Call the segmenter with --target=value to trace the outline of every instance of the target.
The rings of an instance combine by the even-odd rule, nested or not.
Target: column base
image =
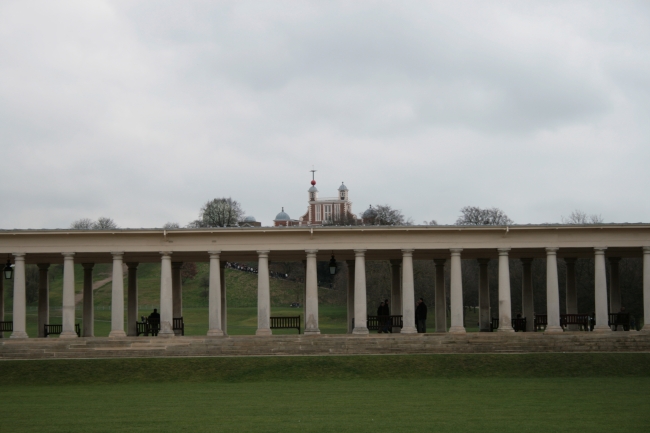
[[[59,336],[60,339],[71,339],[78,338],[76,332],[70,331],[63,331]]]
[[[601,333],[605,333],[612,332],[611,328],[609,326],[605,325],[596,325],[594,328],[593,332]]]
[[[505,327],[500,327],[495,331],[500,332],[513,333],[515,332],[513,328],[511,326],[507,327],[507,326]]]
[[[272,333],[271,329],[267,328],[260,328],[256,330],[256,336],[271,336],[272,334]]]
[[[109,337],[112,338],[119,338],[126,337],[126,333],[122,330],[113,330],[109,333]]]
[[[207,332],[207,336],[214,337],[221,337],[225,335],[221,329],[212,329]]]
[[[452,334],[466,334],[466,329],[462,326],[451,326],[448,332]]]
[[[401,329],[402,328],[393,328],[392,331],[393,334],[400,333],[402,332]]]
[[[557,325],[551,326],[552,325],[547,325],[546,329],[544,332],[544,334],[559,334],[564,332],[563,328],[562,327]]]
[[[320,335],[321,333],[319,329],[318,328],[315,328],[311,329],[305,329],[304,331],[304,335]]]
[[[641,328],[640,332],[650,332],[650,324],[645,324],[643,328]]]
[[[11,335],[10,334],[10,339],[16,339],[29,338],[27,333],[23,331],[13,331]]]
[[[352,334],[361,335],[368,335],[369,333],[369,331],[367,327],[355,327],[353,330]]]
[[[405,326],[401,328],[401,333],[404,334],[417,334],[417,329],[413,326]]]

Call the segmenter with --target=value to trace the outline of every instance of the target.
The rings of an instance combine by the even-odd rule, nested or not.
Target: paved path
[[[97,281],[96,280],[93,284],[93,291],[94,291],[112,281],[112,276],[107,277],[107,278]],[[83,300],[83,292],[75,294],[75,304],[80,304]],[[128,267],[127,269],[126,265],[123,265],[123,276],[125,276],[127,272]]]

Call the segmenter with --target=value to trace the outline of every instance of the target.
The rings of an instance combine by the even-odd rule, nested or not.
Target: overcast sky
[[[211,198],[229,196],[241,202],[246,213],[269,225],[282,206],[293,219],[305,213],[312,164],[321,196],[333,196],[342,181],[349,187],[354,212],[360,213],[371,204],[391,204],[418,223],[435,218],[440,224],[453,224],[462,206],[500,207],[517,223],[555,223],[576,209],[601,215],[606,222],[650,222],[650,1],[441,2],[157,1],[1,1],[0,9],[0,228],[65,228],[78,218],[112,217],[121,227],[159,227],[170,221],[184,225],[197,218],[200,207]]]

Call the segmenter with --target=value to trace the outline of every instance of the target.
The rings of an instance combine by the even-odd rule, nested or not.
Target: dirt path
[[[92,290],[94,291],[108,283],[112,281],[112,276],[107,277],[107,278],[97,281],[93,283]],[[75,304],[78,304],[82,302],[83,298],[83,292],[81,293],[75,294]],[[126,265],[123,265],[123,276],[127,273],[127,269]]]

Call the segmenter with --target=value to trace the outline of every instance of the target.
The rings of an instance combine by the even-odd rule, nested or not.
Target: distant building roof
[[[287,221],[291,219],[289,215],[288,214],[284,212],[284,208],[282,208],[282,211],[276,215],[274,221]]]

